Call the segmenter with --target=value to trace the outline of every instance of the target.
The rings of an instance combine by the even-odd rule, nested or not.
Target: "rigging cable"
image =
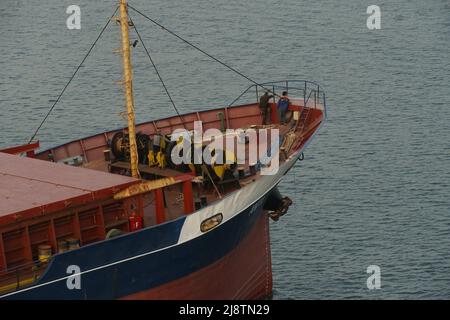
[[[104,32],[115,15],[118,10],[118,6],[114,12],[108,20],[108,21],[101,31],[100,33],[81,62],[78,66],[61,92],[55,101],[42,121],[33,134],[28,143],[31,143],[53,110],[72,81],[82,66]]]
[[[128,14],[128,16],[140,41],[141,42],[146,53],[164,89],[173,107],[181,121],[184,128],[186,129],[186,126],[184,122],[183,118],[179,112],[178,108],[177,108],[173,99],[172,98],[171,94],[170,94],[166,85],[161,75],[160,74],[158,69],[147,48],[130,14]]]
[[[270,89],[255,81],[233,67],[213,56],[189,41],[185,39],[176,33],[168,29],[164,26],[146,15],[132,6],[128,4],[128,7],[140,15],[169,33],[187,44],[220,64],[244,78],[256,85],[270,92],[276,96],[281,97]]]

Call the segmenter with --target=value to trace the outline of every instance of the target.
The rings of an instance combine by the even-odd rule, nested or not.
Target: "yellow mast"
[[[132,177],[139,178],[140,176],[138,169],[138,158],[135,129],[135,123],[134,104],[132,84],[132,73],[130,51],[130,45],[128,28],[129,26],[128,22],[127,5],[126,0],[120,0],[120,22],[122,38],[122,51],[123,59],[124,79],[126,103],[127,108],[128,128],[130,151],[131,173]]]

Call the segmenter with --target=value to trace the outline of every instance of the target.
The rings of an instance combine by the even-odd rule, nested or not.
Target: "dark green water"
[[[307,151],[305,160],[297,165],[282,183],[281,190],[295,201],[288,214],[271,226],[275,299],[371,298],[450,298],[450,88],[450,4],[447,0],[419,1],[329,1],[273,0],[244,1],[230,0],[188,1],[132,0],[133,5],[258,81],[301,78],[315,80],[325,87],[328,98],[328,121]],[[1,0],[0,5],[0,147],[26,142],[114,9],[114,1],[77,1],[82,11],[81,30],[67,30],[65,9],[73,2],[64,0]],[[114,82],[121,79],[120,58],[111,52],[120,45],[118,27],[112,24],[40,133],[39,138],[45,147],[124,125],[122,90]],[[134,14],[134,20],[151,51],[182,113],[229,104],[249,83],[192,50]],[[138,120],[144,121],[174,114],[141,46],[133,54],[135,95]],[[366,26],[366,8],[372,4],[380,5],[382,30],[369,31]],[[381,267],[382,287],[378,290],[368,290],[366,268],[373,264]]]

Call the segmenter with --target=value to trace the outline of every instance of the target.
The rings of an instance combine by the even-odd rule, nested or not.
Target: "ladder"
[[[299,123],[297,129],[299,131],[302,133],[306,126],[307,121],[310,113],[311,108],[304,107],[301,112],[300,115],[298,122]]]

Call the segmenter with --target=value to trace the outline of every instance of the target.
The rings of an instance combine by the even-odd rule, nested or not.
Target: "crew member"
[[[273,96],[272,94],[271,96],[267,90],[260,98],[259,102],[259,106],[262,112],[263,116],[263,123],[264,125],[269,123],[271,109],[269,105],[269,101]]]
[[[277,106],[279,114],[280,123],[283,124],[287,123],[286,122],[286,113],[288,110],[289,103],[289,99],[287,95],[288,94],[287,91],[283,91],[282,94],[282,95],[279,99]]]

